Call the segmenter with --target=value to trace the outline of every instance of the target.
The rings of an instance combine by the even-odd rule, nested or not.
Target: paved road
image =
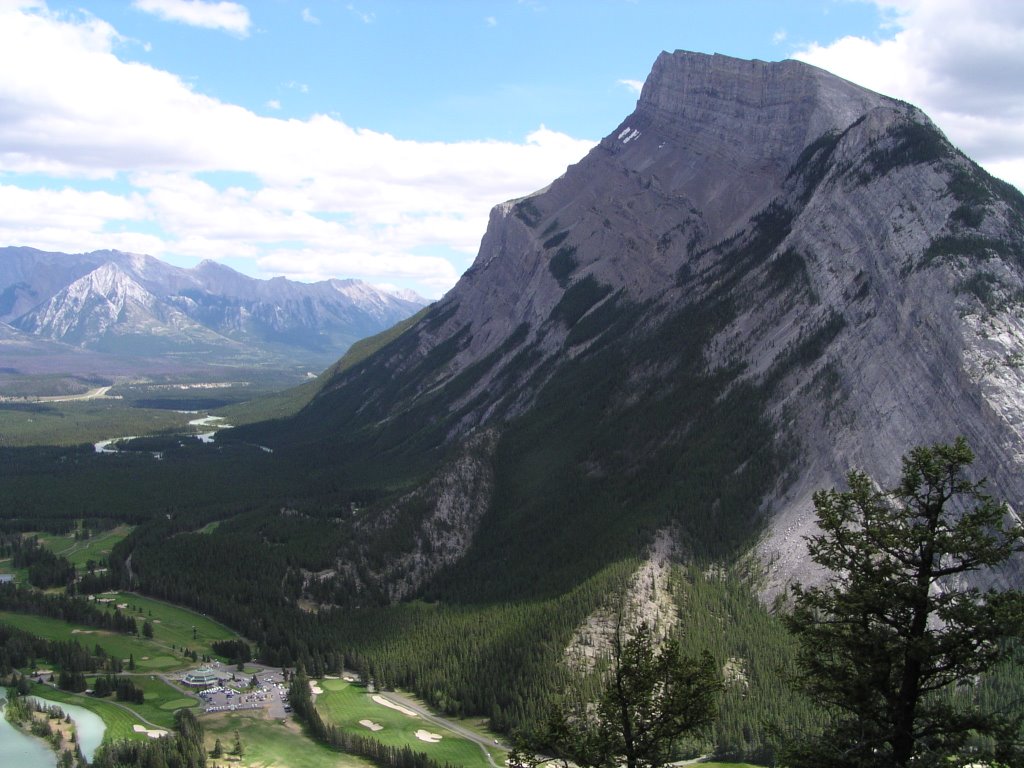
[[[491,755],[490,750],[496,748],[506,752],[511,751],[509,746],[496,742],[457,723],[435,715],[420,704],[407,697],[392,691],[384,692],[378,690],[377,694],[387,700],[416,712],[425,721],[449,730],[479,745],[484,753],[489,763],[495,768],[505,768],[496,764]]]

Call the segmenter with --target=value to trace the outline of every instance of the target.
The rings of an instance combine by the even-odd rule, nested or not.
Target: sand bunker
[[[407,708],[392,702],[379,695],[374,695],[372,698],[374,702],[398,711],[410,717],[418,717],[417,713]]]
[[[372,731],[378,731],[383,729],[383,726],[372,721],[367,719],[364,719],[359,721],[360,724]]]
[[[323,694],[323,689],[314,681],[310,680],[309,682],[311,693],[315,695],[319,695]]]
[[[136,724],[132,726],[135,733],[145,733],[150,738],[160,738],[167,735],[168,731],[160,729],[149,729],[142,725]]]
[[[96,631],[92,630],[72,629],[70,634],[92,634]]]
[[[422,741],[429,743],[436,743],[441,742],[442,736],[422,729],[416,731],[415,736]]]

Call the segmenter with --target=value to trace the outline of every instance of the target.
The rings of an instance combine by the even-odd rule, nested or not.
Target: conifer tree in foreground
[[[628,768],[659,768],[674,759],[681,738],[694,735],[712,724],[717,713],[719,695],[722,689],[721,676],[709,653],[692,658],[683,654],[679,643],[675,638],[666,639],[658,649],[648,625],[641,623],[631,637],[625,638],[621,618],[613,639],[611,666],[604,678],[602,691],[593,706],[577,688],[553,709],[541,730],[510,754],[509,765],[536,766],[554,760],[562,764],[596,768],[624,765]]]
[[[818,766],[852,767],[965,764],[961,754],[971,733],[996,737],[996,759],[1018,764],[1016,740],[1022,713],[991,713],[950,694],[956,685],[969,685],[1007,655],[1008,641],[1022,631],[1024,600],[1018,591],[983,591],[971,585],[971,575],[1001,566],[1022,549],[1020,526],[1008,523],[1008,508],[983,492],[983,482],[971,482],[964,473],[974,458],[963,437],[951,444],[917,448],[904,457],[900,484],[889,491],[879,490],[866,473],[850,472],[847,491],[820,491],[813,497],[821,534],[807,538],[811,559],[832,573],[824,585],[792,588],[796,606],[786,622],[800,644],[800,687],[835,714],[833,723],[826,734],[788,743],[784,763],[795,768]]]

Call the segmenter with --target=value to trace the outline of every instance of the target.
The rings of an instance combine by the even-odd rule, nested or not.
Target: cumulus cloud
[[[114,52],[120,39],[115,29],[101,20],[58,18],[48,13],[0,12],[0,172],[9,186],[0,188],[0,242],[68,250],[115,247],[167,256],[252,259],[253,271],[307,279],[354,275],[378,282],[414,281],[420,291],[437,296],[452,285],[476,251],[492,205],[540,188],[584,155],[592,145],[541,126],[521,141],[419,142],[349,125],[334,117],[319,114],[303,120],[267,116],[199,94],[175,75],[144,64],[119,60]],[[19,174],[48,177],[60,191],[15,186]],[[105,179],[107,192],[77,192],[73,188],[79,179]]]
[[[243,6],[234,2],[209,2],[205,0],[133,0],[133,7],[166,20],[178,22],[193,26],[212,29],[221,29],[244,37],[248,35],[251,23],[248,10]]]
[[[635,93],[640,94],[643,87],[643,81],[630,79],[619,79],[617,84],[623,85]]]
[[[909,101],[925,110],[958,146],[997,175],[1024,189],[1024,77],[1024,3],[1008,0],[977,2],[973,0],[875,0],[894,32],[877,39],[846,37],[828,44],[816,43],[794,53],[793,57],[821,67],[871,89]]]

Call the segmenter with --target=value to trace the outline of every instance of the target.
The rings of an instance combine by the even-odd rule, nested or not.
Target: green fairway
[[[378,703],[364,689],[341,680],[325,680],[318,682],[323,692],[316,696],[316,706],[324,720],[354,734],[371,737],[391,746],[405,746],[428,755],[440,764],[447,763],[468,768],[490,768],[488,762],[480,745],[419,717],[413,717]],[[504,753],[496,752],[493,757],[500,766],[504,761]],[[375,731],[360,721],[367,721],[381,727]]]
[[[85,627],[50,618],[0,611],[0,621],[49,640],[77,641],[82,646],[91,650],[96,644],[102,647],[110,656],[124,660],[134,657],[139,671],[164,671],[184,667],[192,662],[183,657],[172,655],[143,638]]]
[[[201,719],[206,735],[206,747],[210,751],[219,737],[226,754],[233,748],[236,730],[245,749],[241,761],[229,763],[240,768],[268,768],[275,766],[283,768],[372,768],[373,764],[356,757],[333,750],[312,740],[298,731],[295,725],[263,718],[261,714],[247,713],[220,713],[205,717]]]
[[[41,544],[56,554],[63,556],[82,571],[89,560],[99,563],[106,559],[115,544],[122,540],[130,533],[134,526],[121,525],[108,531],[104,531],[84,540],[76,540],[73,533],[62,535],[42,533],[37,534]]]
[[[146,620],[152,621],[154,638],[127,635],[81,626],[50,618],[0,611],[0,620],[38,636],[52,640],[76,640],[87,649],[99,644],[110,656],[126,661],[133,656],[138,672],[165,672],[193,665],[192,660],[184,656],[183,650],[187,648],[202,654],[213,655],[212,641],[223,639],[235,639],[237,635],[222,625],[197,613],[164,602],[127,593],[116,593],[99,598],[112,600],[108,606],[127,605],[125,612],[137,618],[140,625]]]
[[[47,686],[33,684],[30,694],[52,701],[77,705],[96,713],[105,723],[104,742],[123,739],[145,740],[148,736],[135,730],[136,725],[152,728],[126,709],[120,706],[111,699],[98,699],[85,695],[71,693]],[[149,720],[148,713],[144,716]]]
[[[174,712],[181,708],[194,708],[197,715],[199,712],[197,699],[186,696],[178,689],[154,675],[136,674],[127,676],[144,691],[144,704],[127,703],[126,706],[136,712],[145,719],[162,727],[170,729],[174,724]]]
[[[107,595],[101,595],[100,598],[114,598],[117,604],[127,604],[126,613],[137,618],[141,622],[149,619],[153,624],[153,642],[169,650],[187,648],[194,650],[201,654],[213,655],[212,642],[218,640],[238,639],[238,635],[223,625],[207,617],[190,610],[158,600],[131,593],[114,593]]]

